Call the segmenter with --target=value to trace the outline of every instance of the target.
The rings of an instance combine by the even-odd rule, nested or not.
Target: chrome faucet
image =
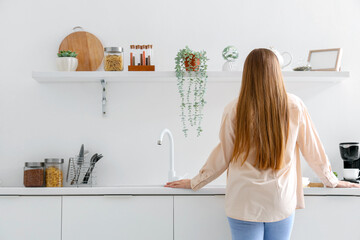
[[[173,136],[170,130],[166,128],[161,132],[160,139],[157,143],[158,145],[162,145],[164,135],[166,134],[169,136],[170,144],[170,169],[168,173],[168,180],[169,182],[179,180],[179,176],[178,178],[176,175],[174,164],[174,143]]]

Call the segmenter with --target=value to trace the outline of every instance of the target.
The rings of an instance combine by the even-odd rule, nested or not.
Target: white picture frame
[[[311,67],[311,71],[340,71],[342,55],[342,49],[340,48],[332,48],[334,49],[330,49],[310,50],[309,52],[308,59],[308,63],[309,61]]]

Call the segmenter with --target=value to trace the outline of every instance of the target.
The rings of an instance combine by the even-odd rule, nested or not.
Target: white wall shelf
[[[56,71],[52,72],[33,72],[31,77],[40,83],[101,83],[102,91],[102,113],[104,117],[106,113],[107,98],[106,93],[107,82],[113,82],[134,83],[138,82],[145,83],[152,83],[156,82],[167,83],[176,83],[176,76],[174,71],[142,72],[117,72],[95,71],[63,72]],[[293,71],[283,71],[284,80],[288,83],[295,82],[301,83],[306,82],[336,83],[350,77],[350,72],[320,71],[299,72]],[[240,83],[242,75],[241,71],[228,72],[216,71],[208,71],[208,81],[218,83]]]
[[[117,72],[95,71],[91,72],[87,71],[77,72],[55,72],[33,72],[31,77],[40,83],[64,83],[99,82],[104,79],[107,82],[166,82],[171,83],[175,82],[175,71],[141,72]],[[314,82],[335,83],[343,81],[345,79],[350,77],[350,72],[320,71],[297,72],[295,71],[283,71],[283,75],[286,82]],[[232,72],[212,71],[208,71],[208,82],[239,82],[242,75],[241,71]]]

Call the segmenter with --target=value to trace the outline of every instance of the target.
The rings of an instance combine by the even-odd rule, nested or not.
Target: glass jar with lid
[[[105,47],[104,50],[104,70],[107,71],[123,71],[124,66],[123,59],[123,48],[121,47]]]
[[[45,159],[45,177],[46,187],[63,187],[63,167],[64,159],[56,158],[47,158],[49,159]]]
[[[43,187],[44,185],[44,163],[42,162],[25,162],[24,171],[24,186],[27,187]]]

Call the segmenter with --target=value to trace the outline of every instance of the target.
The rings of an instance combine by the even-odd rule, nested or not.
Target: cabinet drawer
[[[111,239],[117,239],[136,240],[140,239],[157,240],[169,240],[173,238],[173,196],[120,196],[75,196],[77,197],[67,196],[63,196],[63,236],[62,240],[88,240]]]
[[[34,197],[22,196],[0,196],[0,240],[22,240],[27,239],[46,240],[50,239],[55,240],[61,240],[61,197],[54,197],[38,196]]]
[[[305,196],[305,209],[296,210],[294,225],[291,240],[318,239],[327,239],[331,240],[340,239],[360,239],[358,230],[358,216],[360,216],[360,210],[358,207],[360,204],[360,198],[352,196]]]

